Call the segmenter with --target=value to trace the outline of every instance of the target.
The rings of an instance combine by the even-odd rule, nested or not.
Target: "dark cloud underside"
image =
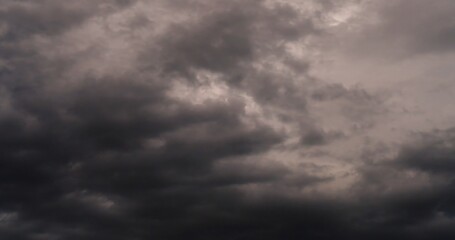
[[[321,57],[326,43],[338,38],[335,24],[328,20],[340,18],[340,11],[353,5],[363,6],[364,1],[347,1],[346,5],[328,1],[309,1],[302,5],[293,1],[107,1],[82,1],[72,4],[54,0],[32,1],[0,0],[0,239],[22,240],[131,239],[356,239],[450,239],[454,237],[454,206],[455,140],[453,128],[429,131],[414,129],[411,142],[385,141],[381,127],[396,119],[390,116],[395,110],[386,97],[357,86],[326,82],[314,75],[312,66],[326,62]],[[387,42],[399,38],[406,55],[451,51],[453,4],[441,0],[425,16],[404,18],[401,14],[411,1],[398,1],[389,6],[371,3],[365,9],[384,21],[377,21],[369,31],[359,27],[360,35],[351,40],[361,48],[382,47],[377,38]],[[422,13],[431,2],[417,0],[415,10]]]

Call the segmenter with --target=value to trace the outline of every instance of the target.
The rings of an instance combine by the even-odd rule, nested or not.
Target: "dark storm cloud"
[[[242,3],[232,3],[220,4],[206,13],[202,13],[201,19],[186,26],[176,26],[170,29],[169,34],[164,36],[164,41],[170,41],[166,58],[170,60],[169,71],[187,71],[192,67],[206,69],[218,72],[226,72],[232,75],[232,71],[237,69],[246,71],[242,67],[250,65],[253,57],[260,57],[271,51],[275,54],[282,54],[280,42],[296,40],[318,31],[310,18],[303,17],[294,9],[286,5],[270,8],[266,7],[259,1],[246,1]]]
[[[51,60],[40,56],[34,44],[34,40],[41,39],[52,41],[52,38],[76,28],[92,17],[96,16],[100,17],[119,10],[133,3],[135,1],[84,1],[77,3],[63,3],[60,1],[49,0],[37,1],[14,1],[4,0],[0,9],[0,75],[2,79],[3,86],[11,88],[15,91],[20,91],[33,88],[39,86],[44,81],[49,81],[56,77],[59,71],[76,61],[75,59],[65,59]]]
[[[93,16],[100,16],[100,14],[108,14],[132,4],[136,0],[122,0],[118,1],[114,0],[92,1],[82,1],[77,4],[73,3],[63,3],[59,1],[52,0],[32,1],[17,1],[3,0],[0,12],[0,22],[2,27],[1,42],[3,45],[11,41],[23,41],[34,36],[40,36],[44,37],[61,33],[79,25],[85,20]]]
[[[132,227],[122,219],[136,218],[136,214],[144,214],[149,211],[149,220],[144,219],[141,227],[151,228],[160,226],[148,222],[154,215],[158,218],[172,213],[168,211],[184,211],[195,201],[213,193],[209,189],[238,182],[262,181],[275,176],[261,175],[240,179],[237,174],[209,177],[211,165],[218,159],[261,151],[279,140],[280,135],[264,127],[253,130],[246,129],[237,118],[242,109],[237,105],[209,105],[199,108],[168,101],[163,97],[144,86],[135,86],[131,83],[118,85],[112,81],[108,84],[92,84],[55,96],[44,95],[46,92],[33,92],[34,95],[16,99],[15,108],[19,113],[3,116],[0,122],[1,135],[1,206],[6,211],[19,212],[19,221],[25,225],[29,220],[34,227],[28,231],[34,233],[41,227],[58,235],[93,238],[100,234],[104,238],[113,237],[121,227]],[[133,216],[124,216],[122,210],[118,214],[100,210],[86,202],[81,202],[80,196],[73,194],[86,189],[102,196],[119,196],[132,202]],[[157,138],[164,142],[164,146],[147,149],[145,145],[148,138]],[[67,233],[53,232],[55,228],[60,231],[70,227],[81,228],[82,233]],[[182,201],[166,207],[164,201],[179,197]],[[201,195],[194,199],[192,191],[201,191]],[[32,126],[27,126],[26,117],[33,119]],[[206,189],[197,190],[198,186],[215,185]],[[137,234],[126,232],[119,239]],[[172,110],[166,106],[178,104]],[[151,205],[150,200],[156,201],[157,206]],[[148,234],[136,233],[144,238]],[[115,204],[122,206],[122,200]]]
[[[236,194],[217,190],[221,187],[251,182],[267,181],[276,178],[285,172],[258,173],[254,176],[236,171],[221,174],[211,173],[212,164],[221,159],[264,151],[282,138],[278,133],[262,125],[249,130],[240,120],[244,112],[244,103],[234,100],[229,103],[209,103],[199,106],[170,99],[166,93],[170,86],[164,74],[160,79],[140,80],[140,73],[109,79],[92,79],[88,76],[72,76],[77,79],[86,78],[69,87],[63,87],[58,83],[65,77],[64,73],[77,59],[55,62],[47,60],[30,45],[23,52],[22,45],[11,42],[31,40],[34,34],[52,37],[79,25],[90,16],[90,7],[77,11],[72,8],[66,9],[54,1],[43,5],[11,6],[1,20],[9,27],[2,44],[7,54],[2,57],[12,67],[2,70],[2,89],[5,94],[0,122],[1,136],[1,174],[0,196],[1,214],[13,214],[16,218],[5,218],[5,224],[13,224],[18,227],[0,229],[2,237],[10,239],[142,239],[152,237],[169,238],[177,228],[181,232],[190,225],[188,212],[209,201],[219,204],[235,201]],[[222,66],[236,65],[250,53],[243,53],[241,27],[233,23],[231,33],[226,33],[226,47],[217,48],[201,45],[199,50],[191,50],[206,38],[184,41],[176,51],[188,55],[175,57],[185,65],[192,64],[211,70],[220,70]],[[213,18],[218,26],[201,27],[202,33],[211,34],[219,28],[223,29],[234,17]],[[205,50],[211,59],[218,59],[223,62],[212,65],[198,53]],[[196,211],[196,221],[208,224],[207,219]],[[214,213],[206,212],[216,217],[217,206],[214,206]],[[232,53],[234,57],[226,57],[223,53]],[[193,56],[185,51],[195,51]]]
[[[435,174],[447,174],[452,177],[455,172],[455,129],[451,129],[447,130],[435,130],[434,132],[417,134],[416,138],[418,139],[414,145],[407,146],[401,153],[399,158],[401,163],[405,166],[419,170]]]
[[[252,64],[258,60],[264,60],[271,57],[283,60],[285,67],[291,71],[296,71],[304,75],[310,67],[308,63],[300,59],[296,59],[284,52],[284,43],[301,40],[319,33],[311,18],[299,14],[297,10],[284,4],[271,7],[267,7],[260,1],[247,1],[241,3],[237,2],[217,4],[208,13],[203,13],[200,19],[183,26],[179,25],[171,27],[168,33],[162,37],[164,49],[162,55],[166,71],[184,75],[190,80],[194,79],[194,71],[201,70],[207,70],[222,74],[223,80],[233,87],[239,88],[250,93],[259,101],[267,104],[290,105],[301,109],[305,107],[304,93],[299,91],[301,87],[294,79],[268,71],[269,69],[259,70]],[[146,63],[150,56],[145,54],[144,60]],[[269,63],[273,68],[274,62]],[[290,102],[288,98],[294,98]]]
[[[250,32],[251,16],[241,12],[240,8],[230,11],[222,12],[205,17],[192,28],[188,30],[184,29],[180,30],[178,26],[170,31],[170,36],[166,36],[166,42],[169,39],[174,39],[175,43],[171,44],[170,48],[171,62],[169,68],[175,71],[187,71],[192,67],[202,68],[214,71],[231,71],[241,66],[252,57],[253,45]]]
[[[98,43],[77,54],[47,54],[61,46],[62,50],[77,49],[76,43],[65,40],[74,29],[87,38],[103,30],[86,24],[104,24],[114,12],[130,11],[136,1],[84,1],[73,6],[50,0],[38,3],[34,1],[5,1],[0,20],[6,27],[1,40],[0,98],[0,238],[13,240],[30,239],[224,239],[373,239],[413,237],[417,239],[429,239],[433,236],[453,236],[448,227],[453,208],[448,200],[452,200],[451,160],[453,156],[453,136],[434,139],[404,150],[395,163],[378,167],[371,163],[359,170],[365,182],[355,189],[356,200],[343,200],[319,194],[301,195],[302,191],[336,180],[336,175],[321,176],[308,165],[303,165],[301,172],[267,152],[278,149],[288,140],[286,131],[251,115],[247,99],[234,94],[222,99],[194,101],[199,95],[185,97],[186,92],[178,89],[170,95],[176,84],[181,84],[191,89],[210,84],[197,79],[202,70],[214,73],[233,92],[246,94],[265,111],[263,118],[267,118],[276,109],[280,110],[283,122],[296,122],[302,148],[327,144],[342,137],[342,133],[320,129],[311,119],[305,119],[308,101],[328,102],[345,101],[346,114],[354,118],[365,115],[365,108],[378,109],[377,100],[362,90],[350,90],[338,85],[325,85],[313,91],[295,78],[306,78],[311,64],[286,53],[284,43],[301,41],[321,33],[310,16],[303,16],[299,10],[285,4],[266,5],[265,1],[234,1],[228,4],[221,1],[172,1],[159,5],[193,17],[190,21],[171,22],[160,34],[146,37],[130,50],[139,56],[127,63],[133,66],[121,73],[97,74],[80,66],[86,63],[96,65],[123,55],[107,54],[106,49],[114,51],[122,47],[103,48],[111,42]],[[391,177],[402,169],[416,170],[450,180],[448,184],[435,184],[435,189],[386,195],[373,202],[360,202],[370,196],[367,189],[386,184],[378,175],[392,169]],[[134,15],[128,28],[154,31],[161,22],[146,15]],[[105,37],[121,41],[123,31]],[[268,61],[261,69],[254,65],[262,61]],[[193,15],[187,9],[201,10]],[[129,18],[127,13],[115,20]],[[40,45],[42,41],[56,44]],[[426,162],[434,156],[436,162]],[[112,57],[98,58],[104,54]],[[440,224],[441,219],[449,223]]]
[[[367,204],[357,212],[362,222],[368,228],[394,233],[393,235],[410,237],[418,239],[431,239],[436,238],[447,239],[454,236],[453,228],[454,204],[454,171],[452,167],[454,156],[454,146],[453,129],[414,134],[414,141],[401,146],[399,153],[391,159],[384,160],[384,152],[390,151],[389,147],[380,144],[374,151],[370,151],[364,156],[366,163],[359,171],[362,175],[362,180],[354,187],[354,191],[359,191],[360,200]]]
[[[0,20],[6,29],[3,37],[12,40],[20,40],[34,34],[47,35],[57,34],[79,23],[89,16],[90,11],[82,4],[84,7],[79,9],[69,8],[55,1],[44,1],[40,3],[25,1],[5,1],[6,8],[3,8]]]

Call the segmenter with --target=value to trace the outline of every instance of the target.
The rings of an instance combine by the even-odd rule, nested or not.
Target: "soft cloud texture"
[[[246,239],[450,239],[454,237],[453,200],[455,150],[452,72],[453,4],[449,1],[343,1],[212,1],[200,0],[156,1],[80,1],[74,4],[51,0],[35,1],[0,1],[0,238],[5,239]]]

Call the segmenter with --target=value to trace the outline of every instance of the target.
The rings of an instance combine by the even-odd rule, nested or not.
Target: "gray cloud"
[[[416,134],[418,140],[412,145],[405,148],[400,154],[400,162],[406,166],[430,173],[441,174],[445,173],[452,174],[454,170],[453,159],[455,155],[454,149],[455,137],[454,135],[455,129],[451,129],[447,130],[435,130],[434,132],[428,133]]]
[[[455,6],[452,1],[441,1],[436,4],[430,4],[425,0],[411,2],[404,0],[391,2],[371,1],[366,4],[367,12],[372,15],[365,15],[357,20],[368,23],[363,25],[361,30],[354,35],[354,45],[352,51],[360,53],[364,53],[389,56],[395,57],[406,58],[421,54],[438,54],[453,50],[454,35],[453,14],[451,14]]]
[[[373,139],[380,114],[389,113],[384,99],[360,87],[348,87],[343,84],[329,84],[312,75],[313,66],[317,64],[318,41],[330,36],[324,18],[344,7],[331,1],[309,2],[301,6],[293,2],[247,1],[83,1],[75,5],[48,0],[39,3],[32,1],[5,1],[0,8],[0,133],[0,238],[9,239],[264,239],[384,239],[428,239],[453,237],[452,200],[454,143],[453,130],[442,130],[419,135],[415,142],[395,142],[376,145],[362,139]],[[364,124],[369,126],[353,132],[351,125]],[[338,124],[322,121],[333,117]]]

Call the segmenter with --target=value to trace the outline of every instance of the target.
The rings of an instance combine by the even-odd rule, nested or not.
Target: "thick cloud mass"
[[[85,0],[72,3],[55,0],[21,1],[0,0],[0,239],[25,240],[127,239],[131,240],[230,239],[453,239],[455,235],[455,128],[453,69],[454,30],[452,13],[455,8],[451,1],[352,1],[178,0],[174,1],[148,0]]]

